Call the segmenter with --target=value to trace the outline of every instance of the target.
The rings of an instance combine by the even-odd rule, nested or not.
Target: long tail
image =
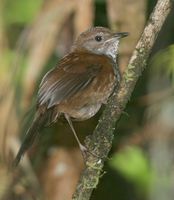
[[[39,132],[42,126],[44,126],[45,122],[46,122],[46,118],[45,114],[36,114],[36,115],[32,123],[25,136],[21,146],[12,164],[12,168],[18,167],[17,166],[19,163],[23,155],[32,145],[34,141],[39,134]]]

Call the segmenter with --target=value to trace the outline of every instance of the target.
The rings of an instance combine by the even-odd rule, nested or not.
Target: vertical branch
[[[91,27],[94,19],[94,1],[92,0],[84,1],[86,0],[77,0],[77,4],[75,16],[74,22],[75,30],[75,36],[79,35],[82,32],[88,28]]]
[[[121,71],[124,71],[127,65],[136,44],[143,30],[145,24],[146,18],[146,7],[147,1],[145,0],[140,0],[142,1],[136,0],[132,0],[130,4],[130,0],[107,0],[107,10],[110,27],[115,31],[113,32],[123,32],[128,30],[130,32],[130,36],[123,40],[120,45],[120,52],[121,56],[119,58],[119,67]]]

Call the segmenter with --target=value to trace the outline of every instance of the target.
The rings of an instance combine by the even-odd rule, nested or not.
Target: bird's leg
[[[74,135],[77,142],[82,153],[82,155],[85,161],[86,159],[87,153],[88,153],[94,156],[95,157],[101,159],[96,155],[92,153],[92,152],[88,150],[88,148],[81,143],[79,139],[73,126],[72,122],[70,118],[67,114],[64,114],[65,117]]]
[[[82,144],[79,139],[73,126],[72,122],[70,118],[67,114],[64,114],[65,117],[73,133],[78,144],[84,158],[85,160],[86,158],[86,153],[89,152],[87,148],[83,145]]]

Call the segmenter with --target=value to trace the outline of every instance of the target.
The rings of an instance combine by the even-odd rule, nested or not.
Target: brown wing
[[[93,55],[91,54],[85,56],[85,60],[84,61],[84,57],[79,54],[74,54],[72,53],[62,59],[59,64],[58,67],[48,72],[44,77],[41,83],[38,95],[38,104],[41,105],[47,105],[47,109],[55,105],[57,105],[61,102],[69,98],[85,88],[90,84],[94,77],[98,74],[101,69],[101,66],[96,63],[96,61],[93,63],[91,62]]]

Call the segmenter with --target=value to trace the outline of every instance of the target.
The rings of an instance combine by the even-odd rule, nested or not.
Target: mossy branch
[[[134,51],[127,68],[124,74],[121,82],[119,88],[116,89],[113,94],[109,100],[108,104],[105,109],[94,132],[91,136],[87,138],[85,142],[91,151],[100,158],[100,160],[96,157],[89,155],[87,159],[87,165],[81,176],[75,192],[73,196],[73,200],[89,200],[93,189],[97,187],[104,163],[112,146],[113,137],[114,137],[113,133],[115,128],[116,123],[120,117],[126,105],[129,100],[136,83],[138,79],[141,75],[146,65],[146,63],[154,43],[160,30],[172,7],[173,1],[171,0],[158,0],[158,1],[149,19],[147,24],[137,45]]]

